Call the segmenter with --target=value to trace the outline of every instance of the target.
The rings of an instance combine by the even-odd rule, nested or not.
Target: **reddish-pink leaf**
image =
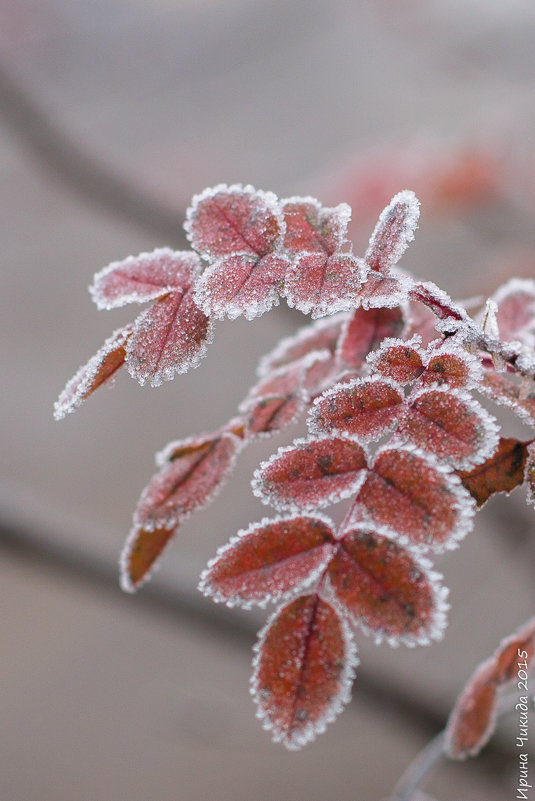
[[[117,330],[108,338],[103,346],[69,381],[54,405],[54,417],[58,421],[79,407],[84,400],[103,384],[113,379],[118,369],[125,363],[127,342],[132,333],[132,326],[127,326]]]
[[[445,752],[450,758],[459,759],[477,755],[491,737],[496,725],[497,709],[497,690],[490,659],[481,664],[472,676],[459,697],[450,715],[445,732]]]
[[[193,247],[206,259],[213,260],[236,253],[248,254],[257,258],[264,256],[273,250],[281,241],[283,230],[283,223],[276,196],[272,192],[257,191],[251,186],[234,185],[230,186],[222,184],[208,189],[193,198],[191,207],[187,211],[186,231]]]
[[[135,525],[126,542],[120,558],[121,578],[121,587],[128,592],[134,592],[148,580],[158,565],[159,560],[176,532],[177,526],[146,529],[141,526]]]
[[[322,391],[336,383],[340,374],[340,366],[337,358],[331,354],[327,349],[323,351],[316,352],[305,358],[309,360],[309,366],[305,367],[303,382],[303,387],[308,401],[312,400],[319,395]]]
[[[500,340],[519,340],[531,346],[535,343],[535,281],[531,279],[512,278],[499,288],[497,292],[491,298],[498,306],[496,318],[498,324]]]
[[[401,448],[386,448],[377,453],[373,467],[370,471],[358,496],[357,513],[362,506],[368,517],[377,524],[386,526],[394,532],[401,543],[420,546],[439,552],[455,547],[471,528],[474,511],[473,501],[456,476],[424,454]]]
[[[258,375],[264,377],[274,370],[301,358],[315,351],[328,351],[334,353],[343,326],[348,317],[345,312],[331,317],[318,320],[300,329],[295,335],[282,339],[271,353],[261,359],[258,368]]]
[[[237,453],[243,443],[231,433],[218,433],[171,444],[166,450],[168,458],[173,460],[164,464],[161,470],[155,474],[142,494],[136,510],[134,520],[137,525],[148,530],[158,528],[171,528],[186,518],[194,511],[204,507],[214,498],[234,466]]]
[[[286,226],[284,241],[284,249],[293,255],[305,251],[318,253],[323,252],[330,255],[339,250],[344,245],[347,235],[347,229],[351,214],[351,209],[345,202],[334,208],[323,208],[316,199],[308,197],[303,198],[294,197],[280,202]]]
[[[522,680],[518,672],[523,671],[521,675],[525,679],[525,674],[530,672],[533,657],[535,653],[535,616],[521,626],[511,635],[502,640],[491,660],[496,681],[499,686],[515,681]]]
[[[147,382],[156,387],[197,365],[206,352],[207,344],[212,338],[212,323],[194,302],[190,287],[183,292],[176,290],[158,300],[136,319],[127,350],[127,364],[130,374],[142,385]]]
[[[400,260],[409,244],[413,240],[419,217],[419,202],[412,191],[406,190],[397,194],[382,212],[371,238],[365,259],[370,268],[378,272],[385,273]]]
[[[141,303],[162,297],[171,291],[188,289],[200,270],[200,258],[191,251],[175,252],[166,247],[149,253],[142,253],[137,256],[131,256],[122,261],[112,263],[95,275],[93,284],[89,289],[94,301],[100,309],[112,309],[132,302]]]
[[[253,603],[262,606],[302,590],[319,577],[327,565],[333,550],[333,537],[332,524],[324,518],[302,516],[289,518],[265,519],[241,532],[219,551],[202,574],[199,589],[217,602],[226,602],[230,607],[238,604],[248,609]]]
[[[515,383],[516,375],[498,373],[492,368],[485,371],[480,390],[497,403],[509,408],[523,421],[533,426],[535,425],[535,383],[529,393],[521,392],[521,384]]]
[[[274,433],[297,419],[304,409],[305,397],[303,386],[306,370],[310,360],[308,356],[301,360],[293,362],[270,373],[251,389],[247,397],[240,405],[239,410],[244,420],[247,436],[255,436]]]
[[[336,717],[350,698],[351,685],[354,678],[354,668],[358,663],[355,646],[349,630],[333,608],[314,594],[300,597],[277,611],[259,635],[251,690],[265,728],[272,731],[273,741],[282,743],[289,749],[299,749],[325,730],[326,725]]]
[[[395,276],[390,274],[385,275],[371,270],[367,275],[366,280],[358,294],[357,300],[364,309],[383,308],[391,308],[398,307],[406,302],[411,286],[411,281],[404,275]]]
[[[401,389],[388,379],[355,379],[345,383],[339,383],[317,398],[309,414],[309,428],[312,433],[349,434],[365,442],[376,439],[389,430],[395,425],[403,408],[404,398]]]
[[[413,286],[410,292],[410,297],[412,301],[419,301],[429,308],[440,320],[450,320],[460,322],[469,322],[470,320],[465,309],[455,302],[442,290],[432,282],[419,282]]]
[[[404,326],[404,320],[402,310],[398,307],[393,308],[376,308],[370,309],[358,308],[344,326],[340,339],[337,352],[341,360],[351,367],[358,368],[364,365],[367,356],[371,351],[376,349],[385,338],[393,338],[400,335]]]
[[[525,466],[525,473],[524,475],[527,487],[527,502],[531,505],[535,506],[535,444],[533,441],[527,445],[527,458]]]
[[[341,311],[345,311],[355,307],[358,303],[357,299],[365,274],[363,262],[348,253],[336,253],[330,256],[323,252],[305,252],[297,257],[287,271],[284,286],[284,294],[289,305],[315,318]]]
[[[445,601],[447,590],[438,583],[441,576],[431,570],[431,562],[417,556],[376,530],[373,526],[363,524],[345,534],[328,566],[328,575],[334,596],[353,623],[361,626],[365,632],[373,634],[379,643],[384,639],[391,644],[424,645],[429,643],[431,639],[441,639],[446,623],[446,612],[448,607]]]
[[[402,384],[415,381],[424,371],[421,353],[415,342],[408,341],[387,339],[378,351],[369,356],[368,361],[372,367],[384,376]]]
[[[513,438],[500,438],[498,447],[495,453],[484,462],[468,471],[460,472],[459,476],[463,484],[474,498],[480,508],[494,493],[503,492],[508,493],[524,482],[524,471],[528,450],[525,442]]]
[[[444,388],[425,390],[413,396],[409,402],[407,411],[395,435],[402,440],[406,440],[431,453],[438,458],[459,469],[467,469],[482,462],[494,453],[498,444],[498,427],[494,418],[476,401],[466,392]]]
[[[356,493],[363,481],[367,464],[366,452],[357,442],[339,437],[326,437],[318,439],[297,439],[292,446],[281,448],[255,472],[252,484],[253,490],[262,500],[278,509],[301,510],[305,511],[329,505]]]
[[[480,378],[479,363],[467,353],[455,352],[442,348],[431,352],[426,361],[426,369],[421,378],[421,384],[445,384],[453,388],[462,388],[472,384],[474,373]]]
[[[424,347],[437,338],[438,334],[436,329],[437,319],[434,313],[426,306],[422,303],[410,299],[408,316],[409,328],[407,335],[409,337],[416,335],[420,336]]]

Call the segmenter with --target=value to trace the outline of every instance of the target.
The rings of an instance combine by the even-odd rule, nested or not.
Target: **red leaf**
[[[274,742],[281,742],[289,749],[296,750],[315,738],[341,711],[350,698],[350,690],[354,675],[354,667],[358,664],[355,647],[350,633],[333,608],[313,593],[300,597],[277,611],[259,635],[251,690],[258,707],[257,715],[262,718],[264,728],[271,730]]]
[[[456,303],[442,290],[432,282],[419,282],[412,287],[410,294],[411,300],[420,302],[427,306],[440,320],[451,320],[459,322],[471,322],[466,310]]]
[[[382,535],[369,525],[363,524],[345,534],[329,564],[328,575],[334,595],[354,624],[360,625],[366,633],[372,633],[379,644],[385,638],[390,644],[425,645],[432,639],[441,639],[446,623],[445,613],[448,607],[444,600],[448,591],[436,582],[441,577],[430,570],[431,563],[418,557],[387,537]]]
[[[496,725],[497,709],[497,697],[496,684],[491,671],[490,659],[481,664],[470,679],[451,712],[445,732],[445,752],[450,758],[459,759],[477,755],[491,737]]]
[[[407,440],[456,468],[467,469],[473,465],[481,463],[495,452],[498,442],[498,429],[495,419],[476,401],[466,392],[444,388],[425,390],[413,396],[409,401],[407,413],[401,422],[396,434],[401,440]]]
[[[310,361],[309,357],[304,357],[304,360],[299,360],[270,373],[251,389],[245,400],[240,404],[239,411],[243,415],[247,436],[255,436],[274,433],[297,419],[304,409],[305,397],[303,386],[306,368]]]
[[[410,299],[408,315],[409,329],[407,333],[408,338],[416,335],[420,336],[424,347],[437,338],[438,334],[436,329],[437,319],[434,313],[426,306],[422,303]]]
[[[184,291],[173,291],[156,302],[136,319],[127,352],[127,363],[130,374],[142,385],[147,382],[156,387],[197,365],[206,352],[206,347],[212,336],[212,325],[209,320],[193,301],[191,289],[184,287]]]
[[[288,304],[306,314],[311,313],[313,318],[351,309],[357,305],[357,298],[365,274],[362,262],[350,254],[344,253],[336,253],[330,256],[323,252],[305,253],[297,257],[294,263],[289,267],[285,277],[284,294]]]
[[[115,331],[106,341],[103,346],[69,381],[54,405],[54,417],[58,421],[79,407],[84,400],[103,384],[110,381],[121,366],[125,363],[126,355],[126,345],[132,333],[132,326],[126,326]]]
[[[426,361],[426,369],[421,378],[421,384],[445,384],[453,388],[462,388],[473,384],[475,376],[479,380],[481,376],[480,365],[475,358],[466,353],[454,352],[445,348],[441,348],[430,353]]]
[[[351,216],[351,209],[345,202],[334,208],[323,208],[316,199],[308,197],[304,198],[295,197],[281,201],[286,228],[284,247],[289,253],[296,254],[305,251],[320,253],[321,252],[331,255],[342,247],[346,241],[348,224]]]
[[[149,530],[159,528],[171,528],[189,516],[194,511],[202,508],[212,501],[233,468],[237,453],[243,443],[231,433],[217,433],[170,444],[166,450],[172,460],[164,465],[160,471],[154,475],[142,494],[135,513],[134,522],[139,526]]]
[[[197,282],[196,301],[207,315],[236,317],[242,314],[251,319],[267,311],[278,299],[288,264],[285,258],[275,254],[282,244],[284,225],[276,197],[271,193],[256,191],[251,187],[220,185],[194,197],[191,208],[187,212],[186,230],[193,246],[205,258],[212,262]]]
[[[309,430],[314,433],[349,434],[357,437],[365,442],[378,438],[395,425],[403,407],[404,399],[401,389],[389,380],[372,378],[373,379],[355,379],[345,383],[339,383],[317,398],[309,414]]]
[[[402,384],[415,381],[424,371],[421,354],[415,342],[387,339],[378,351],[370,355],[368,361],[372,367],[384,376]]]
[[[149,253],[142,253],[137,256],[131,256],[122,261],[112,263],[95,275],[93,284],[89,289],[94,301],[100,309],[112,309],[132,302],[141,303],[162,297],[173,290],[182,290],[191,286],[192,278],[196,276],[200,269],[200,260],[196,253],[189,252],[174,252],[168,248],[162,248]]]
[[[320,576],[327,564],[333,549],[333,538],[332,525],[327,519],[307,517],[265,519],[242,531],[220,550],[202,574],[199,589],[217,602],[225,602],[230,606],[239,605],[249,608],[254,603],[264,607],[269,601],[275,601],[301,590]]]
[[[535,653],[535,618],[531,618],[511,635],[503,639],[491,659],[494,674],[497,684],[501,686],[510,682],[519,680],[519,669],[530,673],[532,658]]]
[[[480,390],[497,403],[505,406],[509,408],[523,421],[533,426],[535,425],[535,383],[528,395],[521,394],[521,386],[514,382],[514,378],[509,374],[499,374],[493,369],[485,370],[483,380],[480,386]]]
[[[382,212],[372,236],[365,256],[365,260],[371,269],[379,272],[385,273],[400,260],[409,244],[413,240],[419,217],[419,202],[413,192],[406,190],[397,194]]]
[[[385,338],[393,338],[399,336],[404,326],[404,320],[402,310],[398,307],[393,308],[378,308],[370,309],[358,308],[345,325],[341,336],[337,352],[339,356],[347,365],[357,368],[363,366],[370,351],[376,349]]]
[[[164,527],[149,530],[136,525],[132,530],[126,542],[120,558],[121,578],[122,589],[128,592],[134,592],[148,580],[153,573],[163,552],[177,531],[176,526],[170,528]]]
[[[496,317],[498,325],[500,339],[508,341],[513,340],[519,340],[531,346],[534,344],[535,326],[535,281],[527,279],[512,278],[499,288],[497,292],[490,299],[497,303],[498,308]]]
[[[253,490],[262,500],[278,509],[288,509],[311,510],[328,505],[355,494],[362,483],[367,465],[366,452],[357,442],[342,438],[331,438],[325,437],[320,439],[297,439],[292,446],[281,448],[255,472],[252,484]]]
[[[401,544],[421,546],[439,552],[455,547],[471,528],[474,511],[472,500],[456,476],[437,464],[428,456],[403,448],[386,448],[377,453],[374,465],[358,495],[356,513],[362,505],[368,517],[377,524],[386,526],[394,532]]]
[[[525,443],[514,438],[500,438],[498,447],[495,453],[483,463],[468,471],[458,473],[462,483],[474,498],[480,508],[494,493],[503,492],[508,493],[524,482],[524,470],[528,451]]]
[[[294,335],[281,340],[271,353],[261,359],[258,368],[258,375],[264,377],[274,370],[301,358],[312,352],[327,350],[334,353],[343,326],[348,317],[344,312],[332,317],[317,320],[313,323],[303,327]]]
[[[405,276],[384,275],[370,270],[367,276],[366,280],[358,294],[357,300],[364,309],[383,308],[392,308],[401,306],[406,302],[411,285],[411,281]]]

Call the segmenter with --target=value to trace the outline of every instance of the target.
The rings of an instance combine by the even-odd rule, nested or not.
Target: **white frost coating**
[[[318,319],[312,323],[302,327],[294,334],[280,340],[271,352],[263,356],[260,360],[257,367],[257,377],[262,378],[267,377],[273,370],[297,360],[295,359],[285,360],[286,354],[296,347],[302,344],[305,345],[308,340],[313,338],[320,332],[340,324],[340,329],[345,321],[350,318],[349,312],[342,312],[330,317]]]
[[[116,329],[99,350],[87,363],[80,367],[74,376],[70,379],[54,404],[54,419],[58,421],[76,410],[84,401],[85,397],[98,373],[100,367],[105,357],[119,347],[126,344],[132,332],[132,326],[128,325],[122,328]],[[108,386],[112,386],[115,380],[113,376],[105,381]]]
[[[332,556],[334,548],[334,541],[328,549],[329,543],[325,543],[325,553],[322,560],[297,584],[287,590],[282,587],[274,588],[272,583],[272,591],[259,598],[244,598],[238,595],[226,596],[210,584],[210,570],[230,551],[242,542],[244,538],[259,531],[269,525],[294,521],[296,518],[322,522],[330,531],[334,539],[334,524],[332,520],[321,513],[312,515],[302,514],[295,515],[277,516],[272,518],[264,517],[259,522],[251,524],[247,529],[240,530],[224,545],[218,549],[215,556],[209,560],[206,567],[201,573],[197,589],[216,603],[223,603],[231,608],[237,606],[248,611],[254,607],[265,608],[268,604],[294,599],[320,579]]]
[[[531,308],[533,313],[529,322],[524,325],[521,325],[514,331],[515,335],[524,345],[531,347],[535,347],[535,281],[531,279],[512,278],[505,283],[491,296],[490,300],[497,305],[498,313],[500,305],[510,297],[516,294],[522,294],[531,297]],[[488,332],[492,336],[499,337]],[[481,313],[479,318],[484,317]]]
[[[180,262],[179,267],[183,267],[186,263],[193,281],[200,270],[200,262],[197,254],[190,251],[175,252],[169,248],[160,248],[150,252],[143,252],[136,256],[130,256],[123,260],[112,262],[94,275],[93,284],[88,288],[92,299],[100,310],[109,310],[121,307],[130,303],[142,303],[162,297],[169,292],[178,289],[176,281],[162,284],[154,284],[152,289],[148,288],[151,282],[147,276],[147,280],[130,278],[132,285],[139,283],[145,287],[144,292],[137,288],[113,298],[108,297],[102,287],[105,278],[116,272],[123,272],[127,274],[129,270],[149,270],[156,259],[166,259]],[[167,277],[171,279],[176,278],[171,272]],[[126,284],[129,278],[124,278]]]
[[[356,309],[360,303],[359,292],[367,274],[367,269],[363,260],[349,253],[336,253],[331,256],[326,256],[326,260],[335,259],[342,261],[349,265],[352,271],[351,284],[347,281],[342,294],[328,294],[329,285],[324,281],[321,287],[306,297],[300,297],[302,282],[300,278],[301,262],[308,259],[316,254],[305,251],[299,254],[290,265],[286,274],[285,286],[282,294],[290,308],[295,308],[305,314],[311,314],[312,320],[341,312],[345,312]]]
[[[488,299],[485,305],[485,309],[483,317],[482,329],[485,335],[498,340],[500,337],[499,327],[497,319],[498,305],[494,300]]]
[[[460,316],[460,319],[447,314],[439,321],[443,324],[447,323],[451,330],[463,329],[463,321],[468,328],[476,328],[475,324],[466,311],[462,306],[454,302],[448,294],[433,282],[428,281],[418,282],[415,286],[416,291],[420,287],[426,291],[431,297],[438,304],[453,311]]]
[[[280,250],[283,242],[286,226],[277,196],[273,192],[257,190],[250,184],[245,185],[237,184],[229,185],[222,183],[212,187],[207,188],[200,193],[193,196],[191,204],[186,213],[186,220],[184,224],[184,228],[188,240],[196,250],[193,240],[193,235],[191,229],[192,223],[197,213],[197,208],[202,201],[213,198],[221,193],[228,194],[249,195],[258,197],[264,202],[265,208],[275,216],[279,225],[280,232],[275,244],[274,249]],[[210,261],[211,257],[210,251],[198,251],[204,259]]]
[[[485,395],[496,403],[510,409],[524,422],[535,427],[535,412],[531,413],[526,407],[521,405],[522,403],[520,397],[516,398],[508,395],[484,381],[478,388],[478,391]],[[512,384],[512,389],[520,389]]]
[[[324,732],[328,724],[334,721],[351,699],[351,689],[356,676],[356,669],[360,662],[357,653],[357,648],[352,631],[345,618],[337,615],[341,628],[345,646],[344,659],[344,667],[338,680],[340,688],[338,695],[333,698],[330,706],[322,717],[313,723],[309,723],[300,730],[289,737],[277,727],[277,723],[270,718],[269,711],[264,708],[261,689],[258,685],[258,672],[262,649],[267,632],[273,623],[285,607],[278,608],[272,615],[259,633],[257,642],[253,647],[253,673],[250,680],[250,692],[257,707],[256,717],[261,721],[264,729],[271,732],[273,742],[280,742],[289,750],[298,750]]]
[[[292,204],[309,204],[313,206],[318,214],[318,221],[320,225],[326,220],[330,218],[333,223],[333,231],[336,244],[336,250],[340,250],[347,241],[347,231],[352,215],[352,208],[346,203],[341,203],[334,207],[323,207],[320,201],[313,197],[309,196],[294,196],[279,200],[283,213],[286,206]]]
[[[391,529],[389,536],[401,545],[405,547],[413,553],[419,553],[433,551],[436,555],[455,549],[473,528],[473,519],[477,511],[476,502],[463,485],[458,475],[452,471],[451,467],[423,450],[409,443],[397,444],[390,440],[388,446],[380,448],[375,454],[374,461],[375,463],[384,452],[392,451],[409,453],[420,459],[445,479],[448,491],[454,498],[454,507],[457,517],[456,523],[449,533],[448,538],[441,543],[416,543],[406,535]],[[362,518],[362,523],[368,521],[375,525],[375,521],[365,506],[359,506],[358,511]],[[347,526],[351,525],[350,519]]]
[[[265,504],[273,507],[278,511],[289,511],[295,515],[304,512],[311,512],[316,509],[323,508],[353,496],[359,491],[363,484],[366,476],[366,468],[357,471],[349,486],[342,490],[334,489],[328,494],[319,498],[311,499],[307,502],[293,502],[278,498],[276,492],[269,488],[270,482],[263,477],[262,472],[267,469],[283,455],[316,442],[327,441],[334,439],[345,439],[350,442],[356,442],[356,438],[345,435],[339,435],[325,434],[295,439],[291,445],[282,446],[255,470],[251,482],[253,494]],[[297,479],[304,483],[305,479]],[[363,447],[366,456],[367,450]]]
[[[414,402],[426,395],[439,393],[444,394],[448,397],[454,397],[466,405],[478,419],[482,435],[479,443],[470,456],[455,459],[450,456],[440,456],[439,458],[453,468],[463,470],[467,470],[487,460],[497,449],[499,442],[500,427],[494,417],[466,390],[437,384],[431,384],[422,389],[414,389],[408,400],[410,410]],[[402,426],[395,436],[401,441],[409,438]],[[418,445],[423,449],[423,444]],[[456,436],[451,434],[452,439]]]
[[[140,530],[135,524],[129,534],[120,555],[119,561],[120,579],[120,587],[125,592],[133,594],[149,581],[155,573],[160,569],[163,557],[174,540],[176,535],[176,529],[172,534],[162,550],[143,577],[137,584],[133,584],[130,578],[128,564],[130,555]]]
[[[307,416],[307,426],[310,433],[315,436],[326,433],[318,419],[320,415],[319,405],[325,401],[343,392],[375,383],[385,384],[397,392],[400,397],[399,409],[404,408],[404,394],[401,385],[389,378],[381,375],[374,375],[369,377],[352,379],[346,382],[339,382],[324,392],[314,400],[313,404]],[[362,444],[378,439],[397,425],[398,419],[393,419],[389,424],[385,424],[379,435],[373,432],[366,435],[357,435],[335,427],[329,428],[328,433],[332,436],[340,436],[355,440]]]
[[[437,340],[430,343],[427,349],[424,353],[424,364],[427,367],[432,359],[443,354],[454,356],[461,360],[466,366],[468,370],[468,375],[465,387],[467,389],[472,389],[478,387],[483,377],[483,370],[481,361],[475,354],[471,353],[457,341],[455,337],[451,337],[439,344]]]
[[[365,262],[371,256],[376,245],[376,240],[381,238],[386,224],[397,206],[402,206],[406,209],[401,232],[393,249],[392,255],[387,266],[391,267],[399,261],[409,245],[414,239],[414,233],[417,227],[420,214],[420,203],[415,194],[412,190],[403,190],[392,198],[388,206],[383,209],[369,241],[369,246],[365,256]]]
[[[387,338],[383,339],[378,349],[369,353],[366,358],[366,362],[373,370],[377,370],[376,364],[384,355],[386,350],[396,347],[410,348],[417,352],[423,363],[424,359],[424,352],[421,347],[422,339],[419,334],[414,334],[411,338],[406,340],[399,338]],[[412,381],[406,383],[412,383]]]
[[[398,275],[390,274],[384,275],[371,270],[366,277],[366,281],[363,287],[363,291],[365,294],[367,285],[371,286],[374,280],[378,281],[379,285],[385,284],[387,289],[381,289],[368,296],[364,295],[360,298],[360,305],[366,310],[377,308],[393,308],[404,305],[407,301],[411,290],[414,284],[413,280],[404,275]],[[391,287],[395,282],[395,289]]]
[[[354,615],[338,596],[329,576],[327,576],[325,590],[341,615],[347,617],[351,624],[361,629],[366,636],[372,637],[377,645],[385,642],[392,647],[397,647],[401,644],[410,647],[431,645],[433,641],[441,641],[448,623],[447,614],[451,607],[447,600],[450,590],[442,584],[443,575],[435,570],[433,563],[413,547],[403,547],[409,554],[413,564],[412,570],[418,571],[424,574],[431,591],[433,599],[433,610],[431,618],[425,627],[421,627],[417,632],[409,634],[390,635],[383,629],[378,630],[367,625],[363,619]],[[356,531],[371,532],[392,541],[398,546],[402,547],[396,532],[386,526],[373,523],[360,522],[348,528],[342,537]]]

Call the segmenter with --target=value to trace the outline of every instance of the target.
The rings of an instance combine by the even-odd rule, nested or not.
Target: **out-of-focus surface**
[[[0,7],[0,62],[49,113],[56,126],[93,157],[177,212],[177,232],[191,194],[218,182],[248,182],[281,194],[316,194],[328,203],[346,200],[355,206],[356,251],[362,252],[377,209],[362,190],[365,165],[404,165],[393,191],[410,187],[411,166],[423,205],[421,227],[404,265],[460,297],[491,292],[508,274],[513,252],[522,276],[534,275],[535,228],[527,194],[535,176],[534,129],[535,6],[530,2],[406,2],[283,2],[279,0],[114,0],[86,3],[57,0],[4,0]],[[127,598],[3,548],[1,593],[3,613],[1,797],[13,801],[143,801],[148,798],[312,801],[327,798],[380,801],[425,739],[409,721],[376,713],[355,685],[355,702],[318,742],[295,756],[272,744],[255,719],[247,691],[248,644],[198,629],[185,617],[162,619],[139,598]],[[65,382],[117,326],[132,318],[132,309],[97,313],[85,291],[93,273],[112,260],[170,243],[87,200],[30,153],[22,136],[0,127],[2,290],[0,302],[2,385],[0,521],[86,560],[116,561],[137,497],[153,470],[153,453],[169,440],[216,427],[230,417],[252,381],[258,356],[306,320],[282,307],[259,320],[219,323],[214,344],[199,369],[158,389],[140,388],[124,374],[111,392],[104,389],[63,423],[52,422],[52,403]],[[361,660],[368,673],[445,712],[473,666],[533,610],[532,551],[507,543],[508,505],[493,500],[464,547],[439,561],[452,595],[451,623],[444,643],[416,651],[390,652],[361,640]],[[267,512],[247,488],[252,469],[284,439],[279,438],[249,450],[217,503],[188,522],[154,582],[193,593],[200,568],[229,535]],[[428,180],[429,151],[447,162],[448,154],[492,153],[500,179],[500,193],[479,177],[478,205],[463,204],[463,172],[457,184],[457,203],[446,203],[448,186],[433,195]],[[449,768],[435,787],[443,801],[501,801],[514,785],[512,775],[486,782],[474,771]],[[520,490],[509,502],[524,529],[534,528]],[[502,742],[514,752],[513,737],[506,732]]]

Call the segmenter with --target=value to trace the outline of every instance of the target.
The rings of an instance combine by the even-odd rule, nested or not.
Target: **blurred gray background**
[[[377,214],[395,191],[413,187],[422,199],[421,227],[404,265],[460,297],[489,293],[512,272],[534,277],[534,128],[535,6],[531,0],[374,0],[92,0],[0,0],[0,133],[2,286],[0,310],[2,375],[0,530],[2,619],[0,797],[6,801],[326,801],[381,801],[413,756],[444,723],[448,710],[473,667],[493,650],[499,640],[534,612],[534,520],[521,491],[488,504],[465,544],[437,564],[451,589],[452,610],[446,640],[427,649],[391,651],[360,638],[361,666],[350,706],[329,731],[300,753],[287,753],[261,730],[248,694],[250,651],[261,616],[224,612],[195,592],[198,573],[220,544],[267,510],[250,494],[248,480],[259,461],[302,429],[247,451],[226,490],[210,508],[187,522],[153,582],[133,598],[118,589],[116,564],[137,498],[153,471],[153,453],[172,439],[213,429],[229,418],[252,382],[257,358],[306,320],[282,306],[256,322],[219,323],[214,344],[199,369],[156,390],[138,387],[125,373],[61,424],[52,421],[52,404],[69,377],[135,309],[97,313],[85,291],[93,273],[111,261],[161,245],[183,246],[181,223],[191,194],[222,181],[251,183],[282,195],[314,194],[327,203],[352,202],[356,251],[362,253]],[[488,756],[466,766],[445,766],[428,785],[442,801],[504,801],[517,785],[513,725],[503,724]],[[508,431],[527,437],[527,430],[508,419]]]

